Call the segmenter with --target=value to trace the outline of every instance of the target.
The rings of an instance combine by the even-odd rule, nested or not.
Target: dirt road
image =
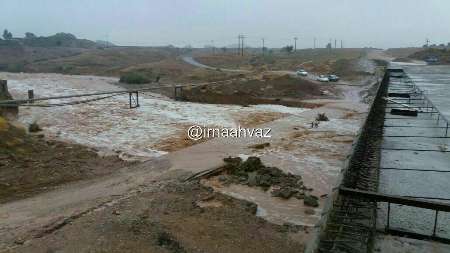
[[[185,62],[194,66],[207,69],[215,70],[220,69],[220,71],[230,72],[245,73],[251,73],[251,71],[245,70],[234,69],[220,68],[213,67],[202,64],[197,61],[191,56],[183,56],[182,59]]]
[[[200,68],[210,69],[212,70],[216,70],[219,68],[215,67],[206,65],[201,63],[196,60],[191,56],[183,56],[182,58],[184,62]],[[296,71],[286,70],[275,70],[271,71],[265,71],[265,73],[270,74],[282,75],[286,75],[297,76],[297,75]],[[221,71],[231,72],[246,73],[252,73],[252,71],[239,69],[234,69],[220,68]],[[308,77],[304,78],[312,81],[316,81],[318,76],[312,73],[308,73]],[[304,62],[306,63],[310,62],[309,60],[308,62]]]
[[[142,164],[130,167],[123,168],[110,176],[69,184],[61,187],[53,191],[45,193],[29,198],[0,205],[0,249],[5,249],[14,246],[16,240],[24,241],[41,236],[50,230],[64,224],[69,220],[85,213],[110,204],[138,191],[140,187],[152,187],[170,166],[169,160],[162,158],[156,158]]]

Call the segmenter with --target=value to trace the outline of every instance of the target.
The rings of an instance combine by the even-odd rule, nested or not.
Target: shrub
[[[328,117],[324,114],[326,113],[319,113],[316,118],[317,121],[329,121]]]
[[[139,84],[150,83],[151,81],[151,79],[145,75],[141,73],[135,72],[128,72],[123,74],[122,74],[120,78],[120,82],[124,83],[133,84]]]
[[[42,131],[41,127],[36,123],[38,122],[34,122],[30,124],[28,130],[33,133],[33,132],[37,132]]]
[[[24,72],[25,70],[25,64],[21,63],[12,63],[7,65],[6,70],[7,72],[11,72],[15,73]]]

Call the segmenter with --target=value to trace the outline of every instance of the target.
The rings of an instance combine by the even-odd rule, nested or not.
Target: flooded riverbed
[[[233,105],[217,105],[181,102],[174,101],[166,97],[152,93],[139,94],[141,107],[133,109],[128,109],[128,95],[126,94],[88,103],[66,106],[44,107],[21,107],[18,120],[26,125],[35,121],[42,126],[47,137],[73,142],[94,148],[106,153],[111,152],[121,153],[124,159],[138,159],[143,160],[167,153],[158,148],[158,144],[165,140],[184,134],[184,127],[192,125],[223,127],[236,127],[250,118],[262,117],[266,114],[279,117],[300,114],[308,110],[301,108],[292,108],[276,105],[258,105],[245,107]],[[55,74],[19,74],[3,73],[4,78],[8,80],[9,89],[15,99],[27,98],[27,90],[33,90],[37,98],[41,97],[74,95],[86,93],[121,90],[118,86],[114,85],[118,80],[114,78],[87,76],[71,76]],[[64,102],[60,100],[53,100],[49,103],[55,104]],[[187,136],[180,136],[180,141],[184,140]],[[69,101],[84,99],[76,98]]]

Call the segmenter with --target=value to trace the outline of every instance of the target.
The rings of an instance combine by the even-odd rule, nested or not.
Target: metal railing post
[[[390,202],[388,202],[388,207],[387,218],[387,222],[386,231],[389,230],[390,222]]]
[[[435,218],[433,231],[433,235],[435,238],[436,234],[437,225],[438,215],[438,210],[436,210],[435,214]]]
[[[140,107],[139,100],[139,94],[137,90],[136,93],[136,103],[137,107]]]
[[[34,90],[28,90],[28,99],[31,100],[27,103],[33,104],[34,103],[33,98],[34,100]]]
[[[129,107],[132,108],[132,94],[130,91],[129,96]]]

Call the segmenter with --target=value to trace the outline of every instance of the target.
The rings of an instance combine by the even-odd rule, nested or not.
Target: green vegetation
[[[291,45],[288,45],[284,47],[283,46],[282,51],[284,51],[288,53],[292,53],[294,49],[295,48]]]
[[[2,66],[0,66],[0,70],[4,70],[8,72],[18,73],[26,71],[25,70],[25,64],[23,63],[11,63],[6,65],[6,68],[2,68]]]
[[[94,48],[98,45],[95,42],[83,39],[79,39],[75,36],[69,33],[58,33],[54,35],[46,37],[37,37],[31,33],[26,33],[23,42],[25,45],[35,47],[65,47],[88,48]]]
[[[11,32],[9,32],[6,28],[3,33],[3,38],[6,40],[10,40],[14,37],[13,36]]]
[[[28,128],[28,131],[32,133],[33,133],[37,132],[42,131],[41,127],[39,126],[37,122],[34,122],[30,124]]]
[[[26,133],[25,129],[16,127],[12,125],[4,118],[0,116],[0,155],[9,154],[13,154],[19,152],[19,153],[24,151],[24,145],[22,145],[25,141],[26,137]]]
[[[138,72],[127,72],[123,74],[122,74],[120,78],[120,82],[122,83],[133,84],[141,84],[150,83],[151,81],[151,80],[146,74]]]

